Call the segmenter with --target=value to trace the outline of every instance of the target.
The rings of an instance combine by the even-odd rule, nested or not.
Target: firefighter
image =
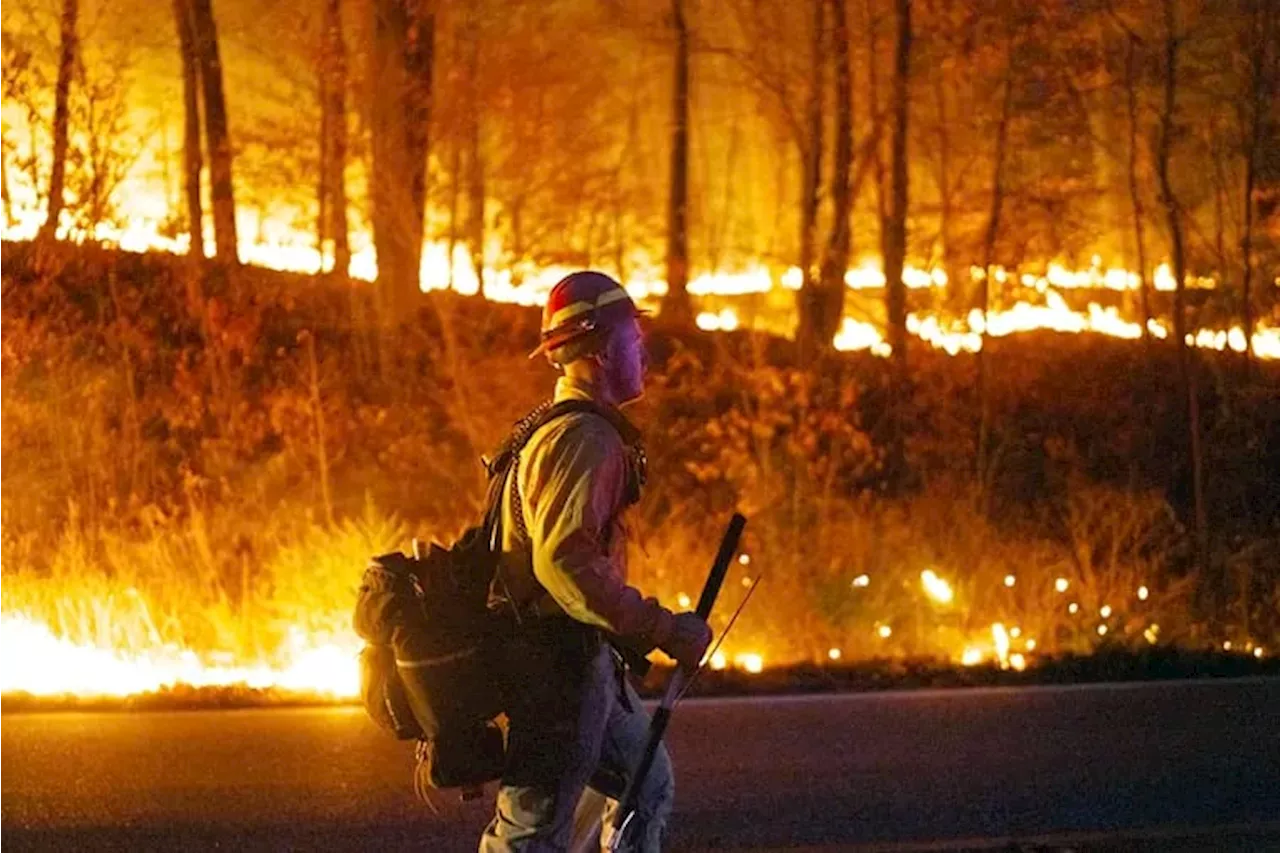
[[[577,400],[589,404],[538,426],[512,467],[502,494],[501,554],[493,597],[518,614],[517,637],[507,669],[509,680],[507,761],[497,796],[496,812],[479,842],[481,852],[564,850],[570,841],[575,807],[587,785],[613,797],[645,748],[650,720],[627,677],[622,648],[643,653],[659,648],[688,670],[698,667],[712,637],[709,625],[694,612],[674,613],[627,583],[623,513],[639,496],[645,460],[637,432],[618,409],[642,397],[647,359],[638,310],[621,284],[600,272],[575,272],[554,285],[543,313],[541,344],[530,357],[543,354],[562,371],[555,388],[554,401]],[[675,792],[670,761],[664,748],[642,786],[632,840],[644,851],[659,850]]]

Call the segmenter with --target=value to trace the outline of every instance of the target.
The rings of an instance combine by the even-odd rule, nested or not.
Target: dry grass
[[[447,540],[473,520],[482,489],[478,456],[494,447],[510,423],[545,394],[553,379],[543,366],[523,359],[537,328],[534,312],[446,296],[429,298],[413,321],[392,332],[369,328],[366,295],[305,279],[245,270],[235,282],[204,278],[205,301],[190,304],[187,274],[172,260],[81,252],[45,268],[6,245],[2,405],[4,610],[37,612],[68,638],[125,648],[171,643],[246,659],[268,658],[291,627],[318,634],[346,631],[354,587],[368,556],[421,537]],[[1188,570],[1176,503],[1178,474],[1160,467],[1170,423],[1146,424],[1141,405],[1172,413],[1163,372],[1127,416],[1109,400],[1136,398],[1134,373],[1115,369],[1137,350],[1029,341],[1025,355],[1005,360],[997,431],[1002,465],[984,494],[972,481],[971,364],[962,359],[920,356],[907,447],[920,488],[886,498],[879,420],[885,398],[879,362],[866,356],[840,359],[815,370],[798,370],[785,347],[761,337],[670,334],[659,329],[653,390],[638,414],[650,437],[653,482],[635,518],[634,580],[670,604],[696,596],[725,520],[735,507],[748,513],[747,564],[735,566],[716,620],[723,623],[756,575],[766,577],[733,633],[733,648],[765,650],[771,660],[820,660],[837,647],[846,661],[888,656],[953,657],[967,644],[989,641],[992,622],[1018,628],[1045,653],[1086,653],[1104,643],[1145,647],[1144,630],[1158,622],[1161,642],[1191,644],[1228,636],[1276,645],[1280,608],[1265,506],[1249,480],[1279,441],[1275,403],[1259,393],[1256,424],[1234,426],[1257,441],[1214,448],[1239,473],[1218,502],[1220,560],[1234,584],[1223,608],[1205,608],[1201,578]],[[956,597],[949,605],[930,600],[919,582],[925,568],[949,581]],[[1256,521],[1233,529],[1234,501],[1248,501]],[[1081,387],[1119,383],[1090,397]]]

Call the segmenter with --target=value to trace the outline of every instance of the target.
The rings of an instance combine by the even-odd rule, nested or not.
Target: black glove
[[[712,632],[706,621],[692,611],[675,614],[668,634],[657,647],[674,659],[685,670],[691,672],[697,669],[711,642]]]

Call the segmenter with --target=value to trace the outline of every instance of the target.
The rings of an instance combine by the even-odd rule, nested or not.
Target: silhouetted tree
[[[216,25],[211,0],[191,0],[192,28],[200,70],[199,74],[203,90],[206,143],[210,166],[210,181],[215,237],[215,257],[221,262],[233,264],[238,262],[238,245],[232,170],[233,155],[230,140]]]
[[[797,294],[798,323],[797,338],[803,352],[809,353],[819,335],[815,326],[820,309],[817,303],[820,285],[815,267],[816,245],[818,241],[817,228],[822,178],[824,82],[826,65],[825,0],[811,0],[811,20],[809,62],[809,79],[805,107],[802,182],[798,226],[799,264],[802,275],[801,289]]]
[[[1252,285],[1254,258],[1255,191],[1257,187],[1260,161],[1264,155],[1264,144],[1269,114],[1274,115],[1280,79],[1280,13],[1272,0],[1248,0],[1244,40],[1248,62],[1246,96],[1237,100],[1240,126],[1243,133],[1244,184],[1243,191],[1243,222],[1241,234],[1242,285],[1241,300],[1243,329],[1246,343],[1244,357],[1246,371],[1252,371],[1252,344],[1255,325]]]
[[[1185,35],[1179,32],[1176,7],[1178,0],[1163,0],[1164,55],[1163,103],[1161,112],[1157,156],[1157,166],[1161,195],[1166,214],[1171,246],[1173,274],[1175,278],[1173,330],[1174,342],[1178,355],[1179,374],[1187,411],[1188,445],[1192,482],[1196,564],[1202,571],[1208,568],[1208,535],[1206,509],[1204,501],[1203,468],[1200,428],[1200,416],[1192,352],[1187,340],[1185,285],[1186,271],[1183,214],[1172,183],[1171,166],[1173,140],[1176,130],[1179,50]]]
[[[69,134],[69,97],[78,48],[77,37],[78,0],[63,0],[60,22],[60,47],[54,109],[52,158],[46,219],[41,231],[42,236],[52,237],[57,233],[58,221],[64,206],[64,194]]]
[[[480,0],[469,0],[465,15],[464,51],[467,108],[465,114],[467,154],[466,162],[467,212],[466,236],[473,268],[477,278],[478,294],[484,295],[484,245],[486,233],[486,207],[485,162],[482,141],[484,113],[480,79],[481,21]]]
[[[891,347],[895,373],[898,381],[906,381],[906,294],[902,276],[905,263],[908,189],[907,136],[908,131],[910,54],[912,41],[911,0],[895,0],[895,31],[893,73],[891,82],[890,121],[890,196],[882,239],[886,286],[887,340]]]
[[[203,169],[200,105],[200,66],[193,30],[191,0],[173,0],[172,7],[178,37],[182,70],[183,108],[183,182],[191,257],[204,258],[203,226],[203,204],[201,194],[201,173]]]
[[[977,354],[977,379],[979,402],[979,424],[977,454],[977,472],[980,484],[985,485],[988,478],[986,448],[988,440],[990,409],[988,373],[987,321],[991,297],[990,288],[997,240],[999,236],[1006,189],[1005,181],[1006,155],[1013,98],[1014,47],[1012,36],[1006,22],[1004,67],[1001,84],[1001,106],[995,130],[995,136],[990,201],[982,247],[982,260],[983,276],[981,280],[979,306],[983,317],[982,344]]]
[[[684,0],[671,0],[672,25],[675,35],[669,192],[668,203],[666,273],[668,289],[662,300],[662,314],[678,323],[689,323],[693,313],[687,287],[689,273],[688,212],[689,179],[688,170],[689,146],[689,31],[685,15]]]
[[[848,268],[851,248],[851,216],[854,194],[853,90],[850,63],[850,44],[846,0],[831,0],[832,20],[831,34],[833,43],[831,54],[835,85],[835,141],[831,182],[832,220],[818,275],[801,299],[800,325],[797,334],[816,349],[829,349],[840,324],[844,310],[845,274]]]
[[[434,15],[427,3],[416,0],[374,0],[373,5],[373,45],[369,53],[370,125],[373,161],[371,180],[372,222],[379,272],[380,305],[385,320],[397,315],[419,291],[419,271],[424,234],[425,197],[434,38]]]
[[[350,262],[349,230],[345,176],[348,142],[346,108],[347,60],[341,15],[341,0],[326,0],[322,36],[320,80],[321,84],[321,150],[318,236],[321,252],[327,239],[333,241],[334,273],[346,276]]]
[[[1129,31],[1126,38],[1125,67],[1126,108],[1128,136],[1127,141],[1127,178],[1134,234],[1135,260],[1139,282],[1143,341],[1150,343],[1150,325],[1152,317],[1145,234],[1145,213],[1139,176],[1138,158],[1139,152],[1139,92],[1138,71],[1140,43],[1136,35]]]

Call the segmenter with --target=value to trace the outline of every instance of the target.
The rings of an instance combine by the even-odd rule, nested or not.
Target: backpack
[[[424,554],[415,539],[413,555],[392,552],[374,557],[364,571],[353,614],[353,628],[366,643],[359,656],[361,698],[368,717],[397,739],[418,741],[418,782],[432,788],[463,788],[465,797],[478,787],[501,776],[505,759],[504,738],[494,719],[504,711],[501,681],[506,641],[512,637],[516,621],[510,611],[489,609],[489,592],[498,570],[498,555],[502,540],[501,509],[505,481],[523,447],[538,428],[567,413],[585,411],[600,415],[613,424],[629,447],[637,447],[635,429],[616,413],[586,400],[542,404],[518,423],[493,459],[485,461],[488,478],[486,507],[482,518],[447,549],[433,542]],[[632,451],[643,465],[643,452]]]

